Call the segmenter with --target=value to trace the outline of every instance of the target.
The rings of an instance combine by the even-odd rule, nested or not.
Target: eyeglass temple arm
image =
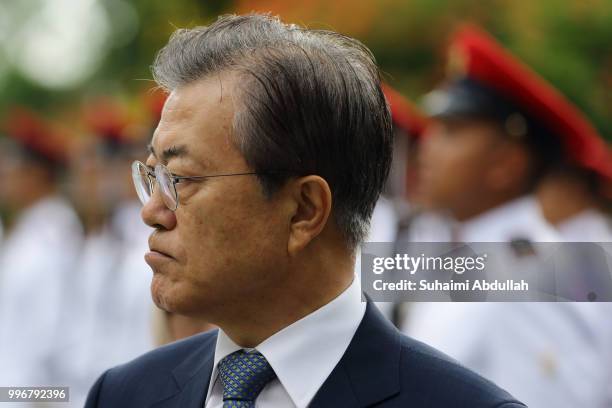
[[[171,176],[172,178],[175,182],[186,181],[192,181],[203,180],[209,178],[223,177],[243,175],[251,175],[260,174],[262,173],[252,172],[245,172],[243,173],[220,174],[219,175],[197,176]]]

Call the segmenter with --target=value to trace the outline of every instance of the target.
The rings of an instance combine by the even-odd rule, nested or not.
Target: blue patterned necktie
[[[218,365],[219,377],[223,387],[223,408],[255,408],[255,400],[266,384],[277,376],[263,355],[256,351],[248,353],[243,350],[239,350],[223,358]]]

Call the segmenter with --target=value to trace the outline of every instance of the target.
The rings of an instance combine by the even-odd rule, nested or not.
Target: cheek
[[[228,185],[224,191],[209,189],[190,198],[188,204],[181,204],[176,212],[177,220],[176,233],[172,240],[180,245],[177,255],[179,261],[166,270],[164,276],[155,277],[152,286],[152,294],[157,304],[166,310],[186,312],[197,309],[202,310],[224,301],[239,301],[249,294],[278,283],[283,277],[283,258],[286,254],[286,241],[282,241],[287,228],[283,225],[283,219],[275,209],[274,204],[266,201],[262,196],[246,189],[233,189]]]
[[[183,250],[190,269],[205,271],[210,275],[229,274],[233,270],[246,267],[256,268],[257,261],[263,261],[265,255],[269,253],[282,228],[275,219],[271,204],[266,202],[261,196],[247,189],[237,187],[233,189],[227,188],[215,194],[210,190],[203,194],[196,195],[190,201],[188,206],[183,206],[183,213],[177,211],[177,217],[179,233],[179,242],[183,242]],[[245,191],[239,195],[237,191]]]

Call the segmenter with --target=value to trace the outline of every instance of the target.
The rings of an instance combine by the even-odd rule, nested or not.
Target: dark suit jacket
[[[373,304],[368,303],[365,315],[346,352],[311,402],[310,407],[335,408],[367,407],[446,408],[516,408],[525,407],[506,392],[437,351],[411,338],[404,336],[384,318]],[[211,331],[187,338],[152,351],[128,363],[108,370],[99,378],[90,391],[85,408],[136,408],[153,407],[202,408],[212,371],[217,332]]]

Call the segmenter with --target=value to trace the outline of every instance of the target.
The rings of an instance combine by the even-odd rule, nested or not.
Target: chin
[[[156,274],[153,277],[151,284],[151,293],[152,299],[155,305],[159,308],[165,311],[174,313],[175,311],[172,305],[171,296],[169,296],[170,289],[168,283],[163,276],[164,275]]]
[[[202,311],[208,309],[207,305],[203,304],[198,304],[196,299],[189,295],[190,291],[184,291],[185,287],[181,288],[178,282],[172,282],[162,276],[155,276],[151,284],[151,294],[154,304],[160,309],[170,313],[186,316],[200,316]]]

